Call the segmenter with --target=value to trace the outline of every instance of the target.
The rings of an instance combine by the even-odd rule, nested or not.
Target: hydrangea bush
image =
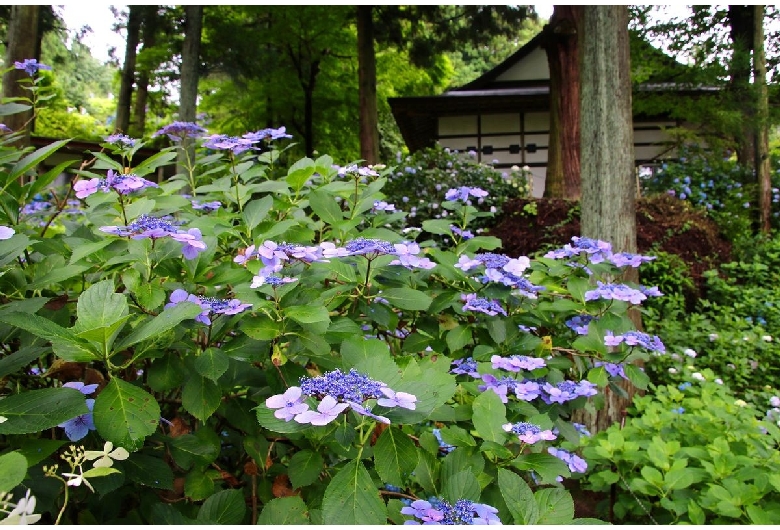
[[[758,409],[735,396],[710,369],[696,371],[686,366],[680,370],[681,384],[653,387],[650,394],[636,398],[624,427],[616,425],[585,440],[584,456],[591,468],[584,485],[587,489],[598,492],[615,492],[611,509],[604,501],[598,511],[606,518],[612,513],[615,524],[773,524],[780,515],[780,455],[777,451],[780,435],[777,421],[780,417],[780,398],[775,396]]]
[[[539,259],[493,253],[501,241],[485,236],[463,237],[439,223],[431,231],[452,238],[448,249],[390,226],[410,213],[379,208],[391,168],[336,164],[328,155],[280,166],[278,145],[289,140],[283,129],[261,130],[237,138],[209,134],[196,124],[174,123],[157,132],[175,143],[147,160],[134,160],[142,141],[110,136],[90,167],[65,162],[46,172],[36,169],[68,141],[33,151],[0,146],[3,195],[0,213],[0,317],[2,397],[0,401],[0,490],[12,493],[4,512],[27,521],[116,524],[416,524],[568,524],[574,522],[573,500],[560,481],[588,469],[577,452],[583,427],[569,420],[576,409],[597,405],[604,390],[625,378],[644,388],[648,378],[633,362],[665,348],[658,337],[635,331],[627,310],[660,293],[654,286],[619,284],[622,272],[651,258],[612,253],[609,243],[579,238]],[[489,197],[490,190],[467,184],[442,190],[436,199],[468,230],[482,214],[470,200]],[[175,159],[180,140],[194,138],[200,147],[184,173],[162,182],[150,180],[156,168]],[[75,177],[65,190],[49,189],[56,177],[69,168]],[[22,213],[43,194],[49,204],[32,218]]]

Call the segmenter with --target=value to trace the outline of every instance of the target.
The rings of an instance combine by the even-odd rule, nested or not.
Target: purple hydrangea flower
[[[286,127],[283,126],[277,129],[268,128],[253,132],[244,134],[243,138],[247,139],[253,142],[268,141],[285,138],[292,138],[292,135],[286,133]]]
[[[514,372],[518,372],[521,370],[526,370],[531,371],[536,369],[546,367],[545,359],[528,357],[527,356],[515,355],[506,358],[498,355],[494,355],[491,357],[492,367],[494,368]]]
[[[411,394],[403,392],[396,392],[387,387],[384,387],[379,389],[385,397],[377,399],[377,405],[383,406],[388,408],[397,407],[405,408],[411,410],[415,410],[417,398]]]
[[[567,244],[562,248],[557,250],[551,251],[544,255],[545,258],[555,259],[559,259],[578,256],[583,252],[588,256],[590,263],[595,264],[601,263],[612,255],[612,247],[610,243],[599,240],[576,236],[572,236],[572,244]]]
[[[610,255],[608,260],[618,267],[626,267],[624,266],[638,267],[643,263],[649,262],[657,258],[654,256],[646,256],[624,252],[623,252]]]
[[[235,156],[249,150],[254,150],[258,149],[252,145],[257,142],[245,137],[233,137],[223,134],[215,134],[205,138],[203,145],[206,148],[216,150],[226,150],[231,151]]]
[[[425,500],[417,500],[412,502],[410,506],[401,508],[401,513],[405,515],[411,515],[419,519],[426,524],[441,524],[440,522],[444,517],[444,513],[441,511],[434,508],[431,503]]]
[[[476,294],[472,292],[472,294],[461,294],[461,300],[465,302],[463,306],[463,311],[474,311],[484,313],[490,316],[494,316],[500,314],[507,316],[507,314],[503,307],[495,300],[488,300],[485,298],[478,298]]]
[[[1,225],[0,226],[0,240],[6,240],[11,238],[15,233],[15,229],[12,228],[7,226]]]
[[[194,259],[198,253],[206,250],[206,244],[202,242],[200,229],[194,228],[184,231],[165,219],[143,215],[126,227],[116,226],[102,226],[99,230],[106,233],[134,239],[142,239],[146,238],[157,239],[168,237],[175,240],[183,245],[182,252],[186,259]]]
[[[381,211],[388,212],[395,212],[396,210],[394,204],[390,204],[385,201],[375,200],[372,209],[372,211],[378,212]]]
[[[430,270],[436,266],[435,263],[426,257],[419,257],[417,254],[421,252],[419,245],[413,242],[411,243],[406,243],[394,244],[394,254],[400,258],[390,262],[389,265],[401,265],[409,269],[418,268]]]
[[[468,230],[464,230],[454,225],[450,225],[450,230],[455,234],[461,237],[466,240],[474,238],[474,233]]]
[[[597,361],[593,363],[595,367],[604,367],[607,373],[612,377],[621,377],[625,379],[628,379],[624,371],[624,367],[622,363],[616,364],[607,362]]]
[[[170,302],[164,306],[167,308],[172,307],[185,300],[199,305],[204,311],[194,319],[206,325],[210,325],[212,316],[221,314],[230,315],[237,314],[252,306],[252,304],[243,303],[237,299],[220,299],[194,295],[188,293],[182,289],[175,289],[170,296]]]
[[[617,346],[622,343],[624,343],[629,346],[639,346],[649,350],[661,353],[665,353],[665,347],[661,340],[658,336],[651,336],[643,332],[635,331],[630,331],[626,332],[621,335],[616,335],[611,331],[607,331],[604,340],[605,346]]]
[[[477,187],[473,187],[461,186],[462,187],[449,189],[445,194],[445,199],[449,201],[458,200],[462,202],[468,201],[470,196],[477,198],[483,198],[488,196],[488,192]]]
[[[118,134],[113,134],[103,139],[105,142],[115,144],[126,147],[132,147],[136,144],[136,140],[126,135],[117,133]]]
[[[563,403],[582,397],[592,396],[597,394],[597,390],[596,385],[586,380],[576,383],[569,381],[563,381],[554,385],[548,382],[541,386],[543,391],[541,395],[543,401],[548,404],[555,403]]]
[[[152,136],[153,137],[164,135],[168,136],[171,141],[180,142],[187,138],[192,138],[194,139],[202,137],[207,132],[206,129],[192,122],[186,122],[176,121],[154,132]]]
[[[579,315],[574,317],[573,317],[565,322],[565,325],[580,335],[588,335],[589,323],[594,320],[594,317],[590,315]]]
[[[371,410],[357,403],[348,401],[347,403],[352,410],[358,414],[369,417],[375,420],[385,424],[391,424],[390,420],[386,417],[377,415],[371,412]]]
[[[336,417],[348,407],[348,403],[339,403],[331,396],[325,396],[319,404],[316,412],[311,410],[308,410],[294,416],[294,420],[299,423],[307,423],[318,426],[324,426],[336,419]]]
[[[218,210],[222,206],[221,202],[216,200],[208,202],[202,203],[196,200],[191,200],[192,207],[196,210],[202,210],[205,212],[212,212]]]
[[[82,199],[98,191],[108,192],[113,191],[123,195],[149,187],[158,187],[157,184],[141,177],[131,174],[119,174],[109,169],[105,178],[95,178],[87,180],[80,180],[75,183],[73,187],[76,192],[76,197]]]
[[[60,424],[57,426],[64,429],[69,440],[73,441],[77,441],[85,437],[90,430],[96,430],[93,419],[93,410],[95,399],[86,399],[86,404],[89,412],[78,416]]]
[[[472,377],[477,378],[481,377],[477,370],[477,362],[471,357],[467,357],[469,358],[457,359],[451,362],[454,367],[450,371],[451,374],[466,374]]]
[[[648,296],[641,291],[632,288],[624,284],[608,284],[597,280],[597,288],[592,290],[586,291],[583,298],[587,301],[602,299],[610,299],[619,300],[635,304],[641,304]]]
[[[14,61],[14,68],[18,70],[24,70],[29,76],[33,76],[40,70],[52,70],[52,67],[38,62],[37,59],[31,58],[33,59],[25,59],[22,61]]]
[[[547,450],[549,454],[558,458],[567,464],[571,472],[586,473],[588,465],[586,461],[577,455],[569,452],[565,450],[552,447],[548,447]]]
[[[519,422],[514,424],[508,423],[502,426],[505,431],[517,434],[520,441],[529,444],[533,444],[539,441],[544,440],[550,441],[556,439],[557,437],[550,429],[543,430],[538,425],[526,422]]]
[[[287,389],[284,394],[276,395],[267,398],[265,403],[268,408],[273,409],[278,409],[274,412],[274,416],[287,422],[291,420],[297,415],[306,412],[310,407],[301,401],[302,396],[302,392],[300,388],[294,386]]]

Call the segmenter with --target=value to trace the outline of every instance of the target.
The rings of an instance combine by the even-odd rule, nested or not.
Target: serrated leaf
[[[395,427],[387,427],[380,436],[375,446],[375,456],[374,461],[377,473],[385,483],[399,486],[405,483],[407,477],[417,466],[418,455],[414,444],[408,436]]]
[[[433,454],[429,453],[422,448],[417,448],[418,456],[418,464],[414,471],[414,476],[416,480],[428,495],[434,496],[438,496],[439,491],[438,484],[439,486],[440,465],[438,459]]]
[[[320,189],[311,192],[308,197],[311,209],[321,220],[330,225],[338,224],[344,219],[344,215],[339,205],[334,198],[335,197]]]
[[[481,492],[481,489],[477,478],[471,470],[466,469],[447,477],[442,486],[442,497],[446,500],[453,504],[460,499],[466,499],[474,501],[478,500]]]
[[[184,320],[189,319],[193,319],[203,311],[199,305],[191,302],[180,302],[180,303],[163,311],[163,312],[140,325],[128,336],[126,337],[115,347],[116,351],[121,351],[133,345],[145,340],[156,337],[161,334],[173,328]]]
[[[533,453],[518,456],[511,464],[515,468],[522,471],[529,470],[534,471],[539,477],[543,483],[552,484],[557,484],[557,476],[569,477],[571,474],[568,465],[561,460],[551,455],[542,453]]]
[[[282,323],[276,321],[264,315],[257,315],[255,316],[250,316],[241,320],[240,326],[240,330],[250,337],[257,340],[272,340],[281,335],[283,327]]]
[[[310,450],[303,450],[295,453],[290,460],[288,467],[288,473],[293,488],[296,489],[313,484],[318,478],[324,467],[324,461],[322,456]]]
[[[242,214],[247,230],[251,231],[266,219],[269,212],[273,204],[273,198],[271,195],[267,195],[262,198],[249,201],[244,208]]]
[[[485,440],[501,443],[505,442],[506,438],[506,433],[502,426],[507,423],[506,414],[506,408],[501,399],[495,392],[482,392],[477,397],[472,404],[473,412],[472,419],[474,427],[479,435]]]
[[[186,475],[185,479],[184,490],[185,495],[190,499],[194,501],[200,501],[214,494],[215,486],[214,481],[209,474],[204,473],[202,469],[194,469]]]
[[[574,503],[571,495],[566,489],[552,488],[541,489],[533,493],[539,508],[539,517],[535,524],[540,525],[565,525],[570,523],[574,517]]]
[[[533,493],[529,486],[523,479],[513,472],[503,469],[498,469],[498,485],[504,500],[514,520],[513,524],[530,525],[534,525],[539,517],[539,508]]]
[[[182,390],[182,407],[198,419],[205,422],[217,409],[221,402],[222,395],[219,386],[211,380],[204,377],[191,376],[185,383]]]
[[[646,390],[647,386],[650,381],[649,377],[637,366],[632,364],[626,363],[624,366],[624,370],[627,377],[633,384],[633,385],[642,390]]]
[[[308,508],[300,497],[294,496],[273,499],[266,503],[258,519],[257,525],[299,525],[310,524],[308,517]]]
[[[323,306],[317,306],[305,305],[303,306],[293,306],[284,308],[283,312],[285,316],[301,324],[311,324],[323,322],[329,323],[330,319],[327,308]]]
[[[465,346],[471,342],[472,338],[472,330],[470,326],[458,325],[456,327],[448,331],[446,335],[446,342],[450,352],[454,355],[458,352]]]
[[[331,525],[378,525],[386,523],[387,515],[387,510],[370,476],[360,461],[350,461],[335,475],[325,490],[322,505],[324,524]]]
[[[144,390],[118,378],[110,379],[108,384],[96,398],[93,410],[94,422],[99,434],[105,439],[112,442],[115,446],[122,447],[132,452],[137,450],[142,446],[144,439],[156,430],[161,417],[159,405],[153,396]]]
[[[77,390],[70,388],[45,388],[36,390],[26,391],[0,399],[0,416],[7,419],[0,424],[0,435],[37,433],[56,426],[69,420],[89,412],[84,395]]]
[[[193,364],[196,371],[202,376],[215,382],[226,372],[229,366],[229,357],[218,348],[209,348],[196,358]]]
[[[242,524],[246,510],[246,506],[242,491],[230,489],[221,491],[209,497],[203,504],[198,513],[197,520],[211,524],[230,525],[235,525]]]
[[[425,311],[430,306],[432,299],[424,292],[408,288],[392,288],[381,291],[380,296],[385,299],[393,306],[404,310]]]

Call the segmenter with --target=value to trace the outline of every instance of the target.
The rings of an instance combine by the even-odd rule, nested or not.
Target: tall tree
[[[117,108],[115,124],[115,130],[126,134],[129,130],[133,87],[135,83],[137,49],[139,44],[141,26],[143,18],[143,6],[135,5],[130,5],[127,24],[127,34],[125,56],[117,102]]]
[[[548,24],[544,29],[544,38],[542,45],[547,55],[550,78],[550,137],[548,145],[548,159],[545,183],[545,196],[578,200],[581,192],[580,165],[580,88],[578,42],[578,27],[581,23],[582,6],[568,5],[555,5],[553,14]]]
[[[614,252],[636,252],[636,221],[635,206],[636,186],[633,149],[632,96],[630,72],[628,24],[627,6],[605,5],[601,6],[585,6],[582,13],[581,52],[581,100],[582,176],[581,221],[583,236],[611,242]],[[633,386],[627,383],[628,400],[609,390],[605,393],[605,407],[594,416],[585,417],[586,424],[597,432],[621,420],[632,395]]]
[[[17,61],[38,58],[39,41],[38,37],[40,6],[34,5],[12,5],[8,25],[5,64],[11,66]],[[12,68],[5,73],[2,78],[2,94],[4,98],[12,98],[17,97],[30,98],[31,94],[20,85],[19,81],[30,76],[23,70],[17,70]],[[23,112],[5,116],[3,122],[12,130],[25,132],[16,145],[25,146],[29,144],[33,114],[33,109]]]
[[[740,133],[737,137],[737,157],[740,163],[750,167],[754,167],[756,147],[755,107],[753,100],[751,82],[751,56],[754,46],[754,6],[746,5],[728,5],[727,18],[729,25],[729,33],[732,44],[732,55],[729,64],[729,88],[732,93],[736,106],[742,110],[746,119],[742,120],[739,127]]]
[[[376,164],[379,160],[379,137],[377,103],[377,91],[376,60],[374,46],[373,17],[373,6],[367,5],[357,5],[357,34],[359,101],[360,117],[359,121],[361,158],[368,164]]]
[[[143,61],[137,60],[138,65],[137,70],[136,97],[133,106],[133,117],[130,129],[132,136],[142,137],[145,131],[146,117],[146,110],[148,103],[148,91],[152,67],[148,57]],[[148,56],[150,51],[156,45],[159,26],[158,22],[159,18],[158,11],[159,7],[154,5],[144,5],[141,29],[141,36],[142,48],[138,56]]]
[[[185,10],[185,32],[180,70],[181,71],[179,121],[195,122],[197,110],[197,98],[200,62],[200,49],[204,8],[196,5],[186,5]],[[180,153],[177,163],[177,173],[185,172],[186,157],[185,153]],[[189,151],[190,160],[194,159],[194,145],[191,141],[186,143],[182,147]]]
[[[764,5],[753,6],[754,12],[753,20],[754,24],[753,45],[754,53],[753,58],[756,101],[756,120],[757,128],[755,134],[755,166],[759,189],[759,210],[760,214],[759,225],[762,232],[769,233],[770,229],[771,207],[771,187],[769,150],[768,95],[766,77],[767,73],[764,46],[764,32],[763,28],[764,12]]]

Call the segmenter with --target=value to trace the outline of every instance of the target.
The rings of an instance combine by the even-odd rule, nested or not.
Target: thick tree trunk
[[[129,5],[129,11],[127,29],[127,36],[125,58],[122,72],[117,104],[115,127],[115,131],[123,133],[127,133],[129,129],[133,86],[135,82],[135,70],[137,49],[140,37],[140,29],[143,16],[143,6],[137,6]]]
[[[200,52],[203,12],[203,6],[186,5],[185,10],[185,34],[183,46],[181,63],[179,120],[186,122],[195,122],[197,110],[197,93],[199,76]],[[191,138],[182,143],[182,147],[188,153],[180,152],[177,162],[177,174],[186,172],[187,159],[194,160],[195,152],[195,144]]]
[[[755,108],[751,91],[751,53],[753,49],[754,15],[753,17],[754,6],[728,5],[728,18],[733,49],[732,58],[729,67],[729,73],[730,77],[729,86],[734,99],[733,103],[736,110],[743,112],[744,116],[738,127],[739,132],[736,136],[737,144],[737,156],[740,163],[749,167],[754,167],[756,145]]]
[[[755,167],[759,186],[759,194],[760,228],[763,233],[769,233],[771,228],[770,224],[771,212],[771,190],[768,123],[768,95],[766,81],[766,62],[764,46],[764,32],[763,28],[764,10],[764,5],[755,5],[754,10],[754,23],[755,27],[753,43],[754,53],[754,78],[756,86],[756,120],[757,124],[756,135]]]
[[[17,97],[32,98],[32,93],[19,84],[20,80],[30,77],[25,71],[12,68],[15,61],[37,58],[36,51],[38,47],[38,34],[40,5],[12,5],[7,33],[7,46],[5,56],[6,67],[12,67],[2,76],[2,97],[7,98]],[[32,127],[33,109],[24,112],[10,115],[3,117],[3,123],[14,131],[23,131],[24,134],[15,145],[22,147],[29,145]]]
[[[635,208],[636,186],[633,149],[632,98],[630,72],[627,5],[584,6],[580,38],[581,61],[581,98],[582,182],[581,215],[582,235],[610,242],[615,252],[636,252],[636,225]],[[595,415],[584,415],[581,419],[594,433],[622,420],[635,388],[630,383],[623,386],[630,397],[626,399],[607,388],[605,392],[605,407]]]
[[[375,164],[379,162],[379,140],[376,83],[376,61],[374,47],[373,24],[373,6],[367,5],[357,5],[357,14],[359,101],[359,117],[361,158],[368,164]]]
[[[134,137],[143,137],[145,131],[146,115],[146,109],[148,101],[148,86],[150,81],[149,68],[143,64],[138,73],[136,96],[133,108],[133,117],[131,130]],[[142,37],[143,49],[147,50],[154,47],[156,43],[157,29],[157,6],[149,5],[144,7],[144,14],[142,26]]]
[[[548,145],[548,161],[545,185],[545,196],[577,200],[581,192],[580,157],[580,111],[579,92],[580,88],[578,42],[578,26],[580,22],[582,7],[571,5],[556,5],[549,23],[545,29],[547,36],[542,45],[546,51],[550,76],[550,137]]]

